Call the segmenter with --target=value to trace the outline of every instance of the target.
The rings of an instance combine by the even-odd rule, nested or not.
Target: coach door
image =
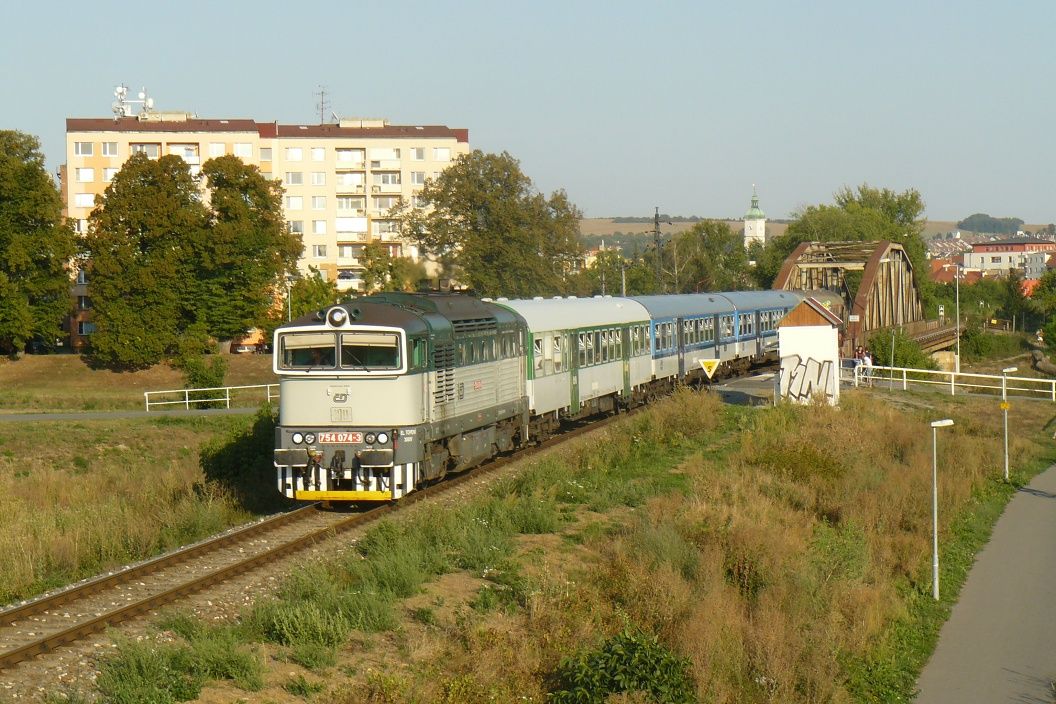
[[[570,413],[574,415],[580,411],[579,376],[580,365],[585,361],[586,349],[585,332],[569,331],[567,338],[571,343],[569,351],[570,401]]]
[[[629,398],[631,393],[630,374],[630,361],[631,355],[630,330],[627,326],[620,330],[621,340],[623,379],[623,393],[625,397]]]
[[[674,339],[677,351],[678,363],[678,376],[681,380],[685,375],[685,358],[684,337],[682,327],[682,318],[675,318],[673,322],[674,330]]]

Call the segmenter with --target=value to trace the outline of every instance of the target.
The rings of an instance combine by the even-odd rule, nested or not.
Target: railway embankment
[[[164,617],[145,638],[118,640],[112,654],[90,658],[98,689],[113,698],[200,697],[218,703],[260,698],[290,702],[301,693],[319,692],[333,701],[543,701],[549,693],[558,701],[576,680],[589,675],[595,688],[609,687],[627,672],[613,653],[633,651],[667,674],[634,683],[640,690],[675,692],[666,701],[896,701],[908,697],[975,554],[1014,490],[1001,482],[1001,419],[988,399],[849,392],[840,408],[732,408],[705,394],[683,394],[516,469],[451,503],[424,505],[386,522],[339,554],[255,591],[259,600],[204,612],[204,621],[187,614]],[[1014,406],[1013,478],[1022,483],[1051,460],[1051,442],[1041,430],[1053,413],[1047,405],[1022,403]],[[940,438],[939,506],[943,601],[930,599],[931,437],[927,421],[951,416],[957,424]],[[253,446],[248,428],[231,451],[232,458]]]

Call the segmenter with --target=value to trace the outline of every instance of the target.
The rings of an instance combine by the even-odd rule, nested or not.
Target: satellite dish
[[[141,91],[138,95],[138,98],[142,100],[142,98],[143,100],[146,96],[145,92]]]

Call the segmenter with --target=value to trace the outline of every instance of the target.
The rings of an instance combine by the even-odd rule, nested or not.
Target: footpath
[[[177,416],[226,415],[243,415],[257,413],[259,407],[246,407],[244,408],[218,409],[187,409],[155,411],[87,411],[43,413],[0,412],[0,422],[55,421],[72,421],[168,417]]]
[[[1015,495],[996,524],[990,541],[980,552],[949,618],[942,628],[937,647],[918,680],[917,704],[955,704],[983,703],[1053,704],[1056,700],[1056,556],[1056,465],[1040,474]]]

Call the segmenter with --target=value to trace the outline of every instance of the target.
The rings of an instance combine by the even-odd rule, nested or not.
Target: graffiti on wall
[[[798,403],[809,403],[816,397],[823,397],[830,404],[836,401],[836,386],[837,382],[833,360],[818,360],[809,357],[804,360],[798,353],[781,358],[781,378],[780,388],[784,399]]]

